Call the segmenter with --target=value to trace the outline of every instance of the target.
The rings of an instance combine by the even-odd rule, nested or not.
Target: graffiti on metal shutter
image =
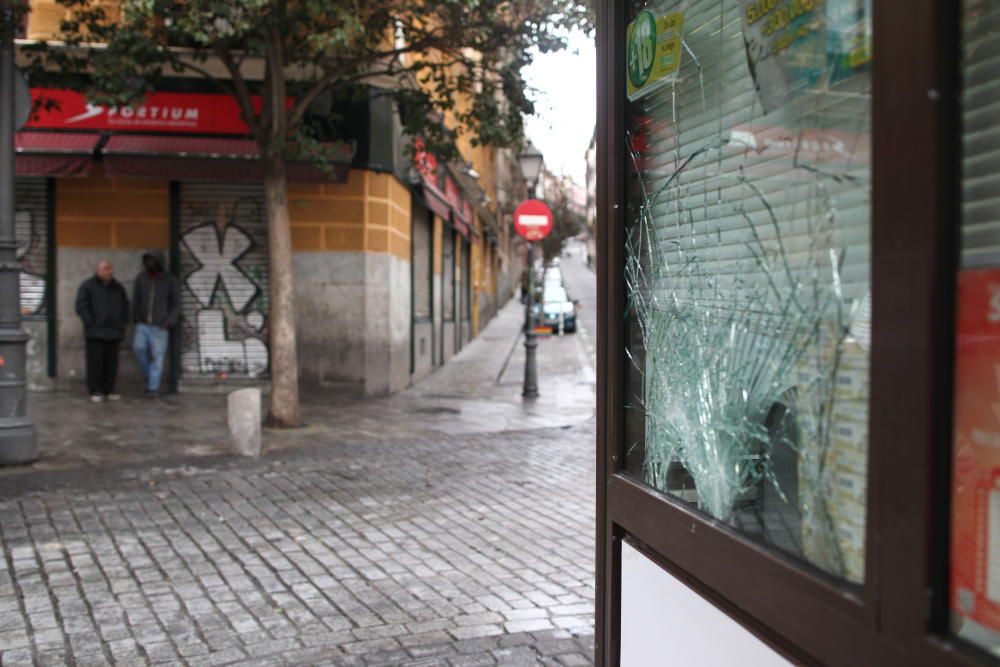
[[[21,314],[25,317],[41,317],[45,315],[45,302],[47,259],[46,216],[47,212],[47,199],[45,179],[17,179],[15,186],[15,225],[16,255],[21,267],[19,278]]]
[[[260,194],[253,187],[186,184],[182,193],[182,221],[181,238],[185,320],[182,339],[184,372],[188,374],[226,378],[231,376],[260,377],[267,375],[269,363],[266,332],[268,306],[267,291],[266,219]]]

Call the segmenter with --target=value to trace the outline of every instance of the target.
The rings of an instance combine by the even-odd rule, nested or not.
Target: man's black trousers
[[[116,379],[118,367],[118,351],[120,341],[111,341],[99,339],[86,339],[86,378],[88,389],[91,395],[108,395],[114,393]]]

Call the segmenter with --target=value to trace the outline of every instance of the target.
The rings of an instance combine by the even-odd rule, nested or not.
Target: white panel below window
[[[687,665],[702,667],[786,667],[792,664],[730,617],[629,545],[622,545],[621,646],[621,667],[649,667]]]

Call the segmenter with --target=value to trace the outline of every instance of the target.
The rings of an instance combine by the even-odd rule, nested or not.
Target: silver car
[[[539,323],[544,326],[551,327],[554,334],[562,333],[574,333],[576,329],[576,301],[571,299],[561,284],[547,284],[543,290],[542,302],[537,306],[540,311]]]

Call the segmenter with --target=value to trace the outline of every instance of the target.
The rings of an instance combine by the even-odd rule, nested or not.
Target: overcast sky
[[[524,73],[527,83],[538,91],[534,94],[536,114],[527,119],[527,136],[544,155],[547,167],[554,173],[570,175],[578,184],[585,185],[586,172],[585,153],[593,133],[596,116],[596,55],[593,40],[580,33],[570,35],[569,49],[555,53],[537,55],[534,62]]]

